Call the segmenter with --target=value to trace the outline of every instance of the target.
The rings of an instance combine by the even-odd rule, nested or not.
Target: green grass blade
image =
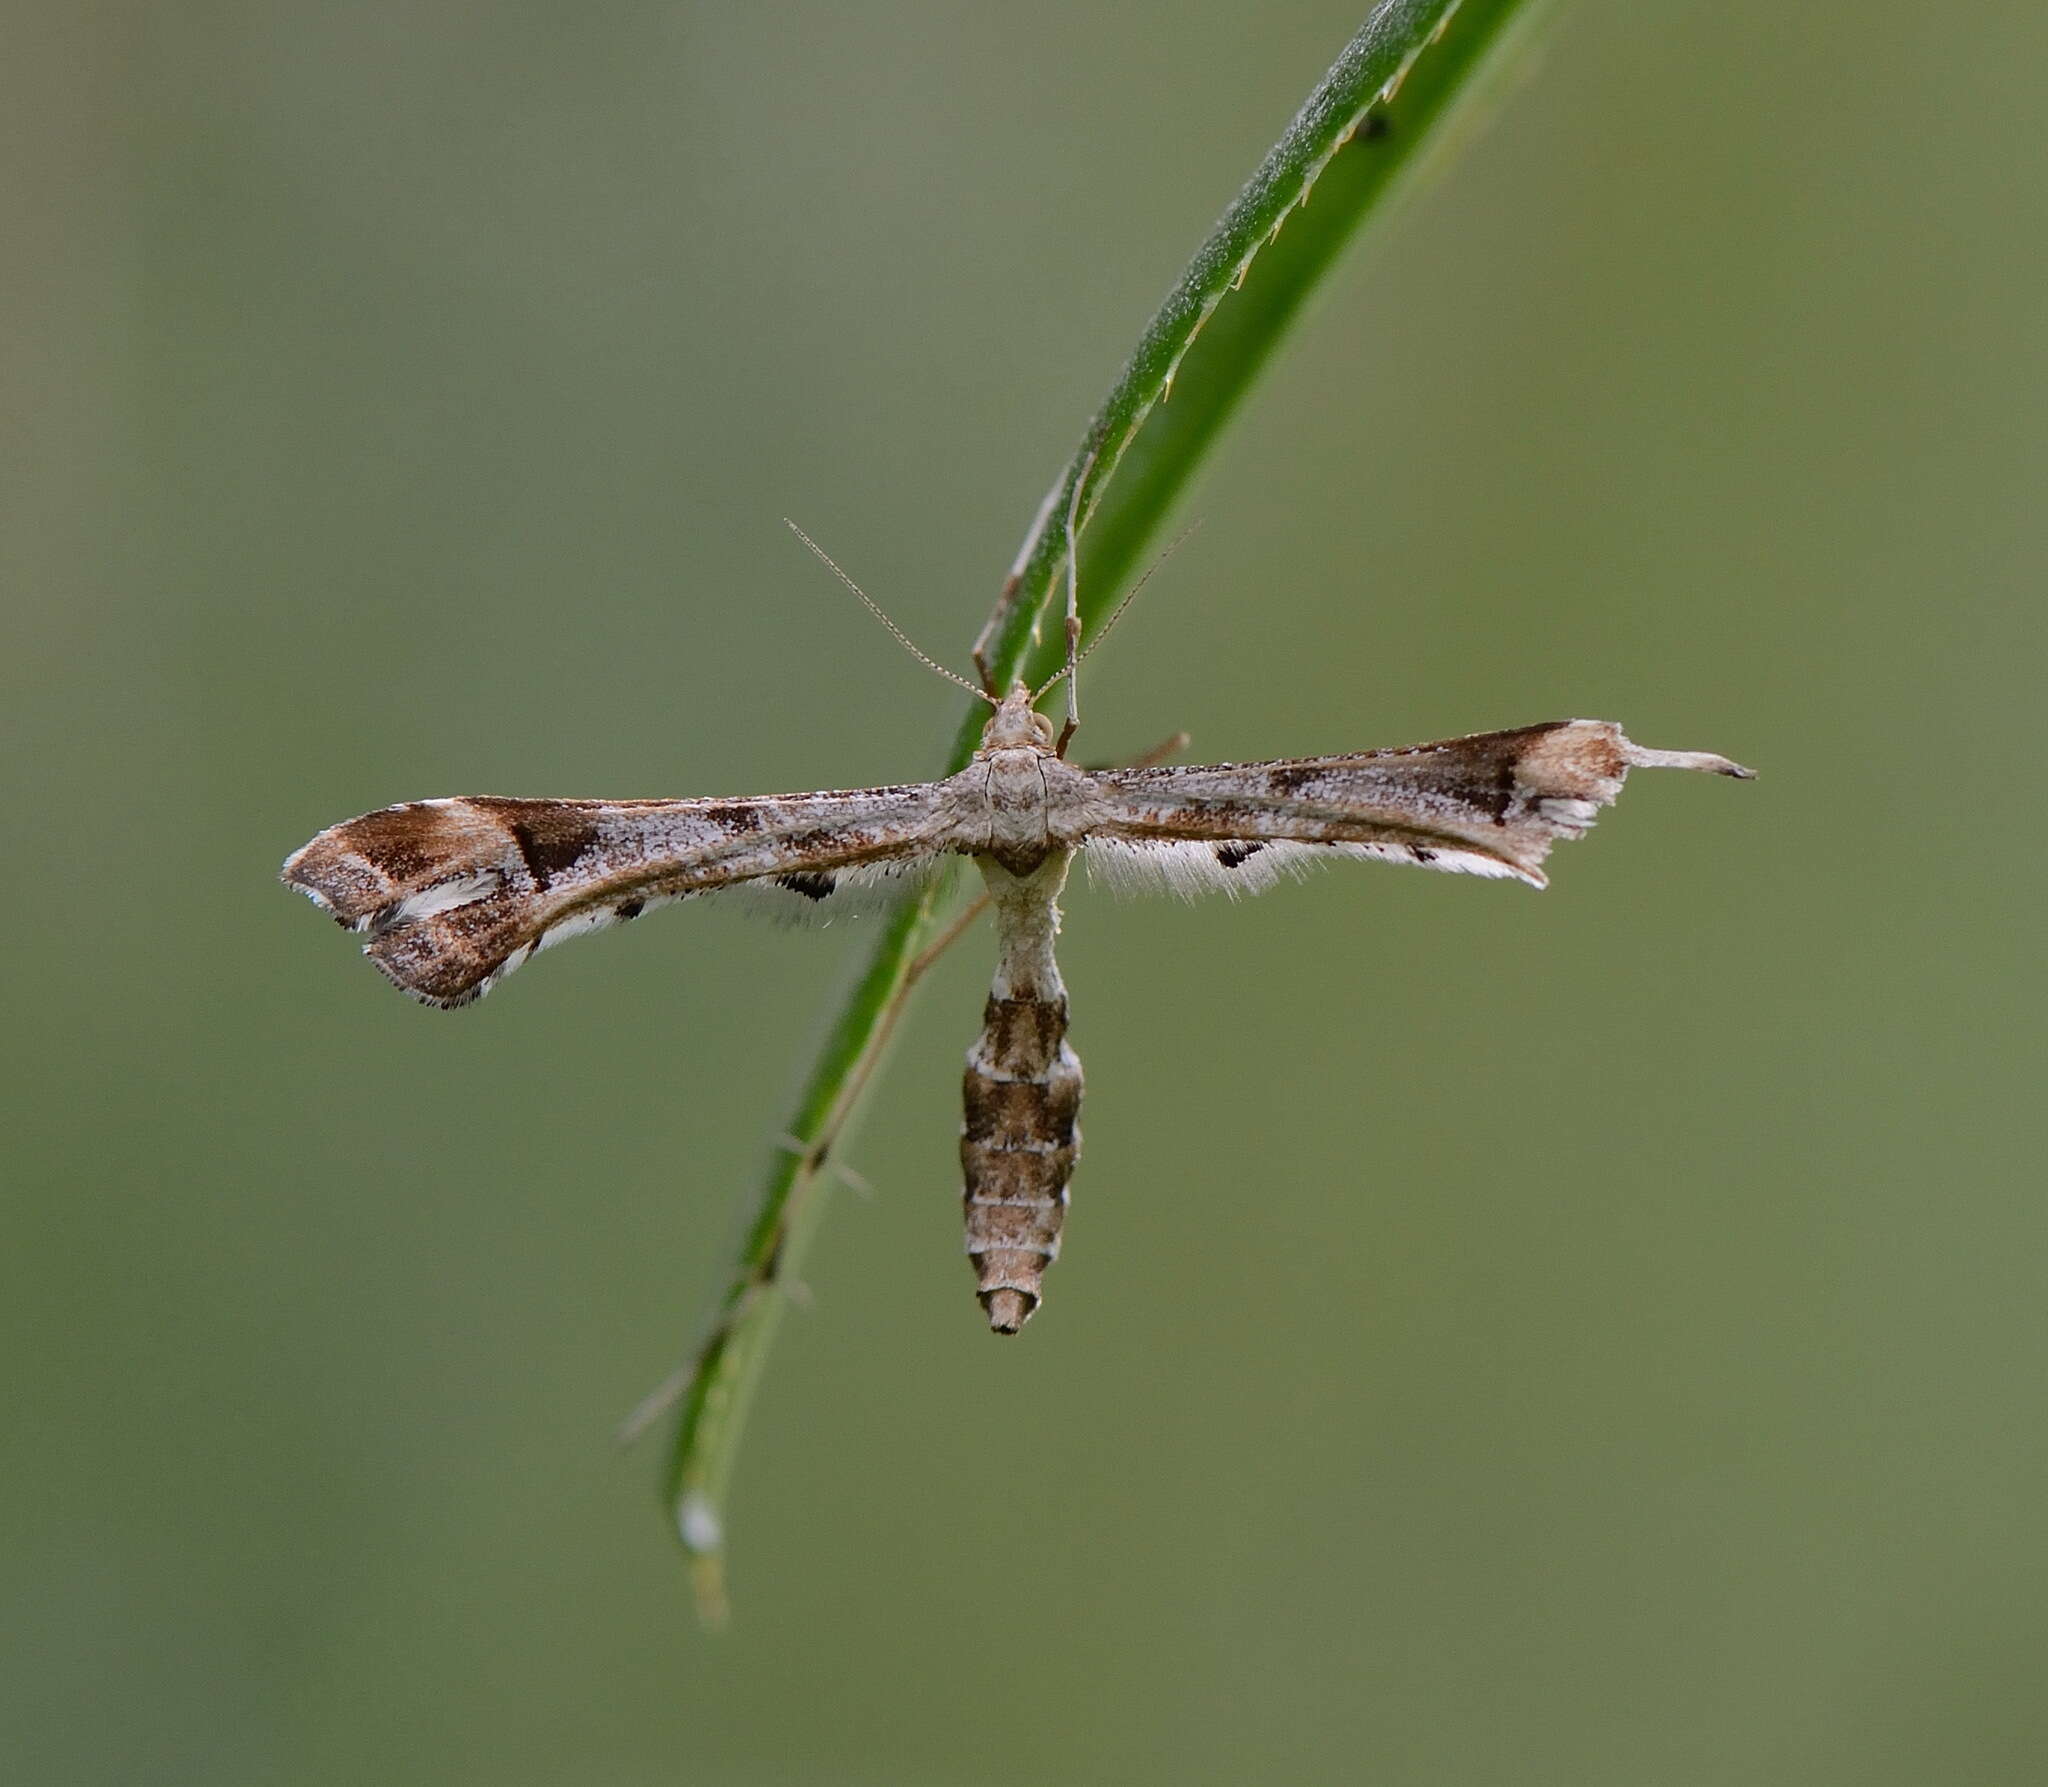
[[[1500,62],[1505,37],[1542,0],[1382,0],[1195,255],[1153,319],[1038,514],[982,636],[991,679],[1001,687],[1031,666],[1038,677],[1056,666],[1059,640],[1038,641],[1041,620],[1063,569],[1064,523],[1074,483],[1085,472],[1088,577],[1081,596],[1084,625],[1091,633],[1158,535],[1168,511],[1318,283],[1356,231],[1444,134],[1442,124]],[[687,1371],[664,1491],[707,1618],[723,1616],[724,1500],[745,1418],[793,1274],[819,1217],[830,1151],[874,1075],[932,934],[943,891],[935,888],[891,917],[818,1056],[773,1165],[716,1321]],[[951,767],[966,764],[988,711],[978,702],[965,715],[952,747]]]

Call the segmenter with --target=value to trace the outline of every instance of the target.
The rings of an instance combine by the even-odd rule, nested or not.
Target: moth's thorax
[[[981,751],[974,773],[980,776],[987,801],[988,833],[987,852],[1017,875],[1026,875],[1043,860],[1051,847],[1046,767],[1057,761],[1032,746]]]

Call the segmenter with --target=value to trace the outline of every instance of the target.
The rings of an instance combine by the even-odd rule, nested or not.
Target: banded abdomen
[[[994,1332],[1017,1332],[1041,1301],[1044,1269],[1057,1256],[1071,1178],[1079,1149],[1078,1115],[1083,1083],[1080,1062],[1066,1041],[1067,997],[1052,950],[1060,919],[1056,901],[1072,858],[1058,850],[1028,875],[1015,875],[990,858],[979,858],[996,912],[999,959],[980,1035],[967,1054],[961,1148],[967,1252],[977,1274],[979,1296]]]

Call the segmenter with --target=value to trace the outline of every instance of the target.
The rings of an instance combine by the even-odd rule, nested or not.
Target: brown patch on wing
[[[422,802],[371,813],[322,835],[305,853],[309,863],[319,859],[319,844],[328,843],[327,861],[338,865],[344,854],[385,878],[393,889],[411,887],[437,872],[451,854],[462,854],[476,829],[464,809],[434,807]]]
[[[709,804],[704,808],[704,818],[708,822],[736,834],[752,833],[761,829],[763,822],[758,803],[739,801]]]
[[[534,811],[551,803],[481,799],[407,803],[362,816],[319,834],[285,863],[281,878],[365,937],[364,953],[397,987],[425,1003],[445,1007],[469,1003],[536,940],[535,893],[570,857],[588,848],[589,823],[573,813],[568,824],[537,823]]]
[[[464,804],[501,819],[536,887],[545,891],[556,876],[573,869],[581,863],[598,841],[598,828],[576,808],[563,802],[525,801],[496,797],[480,797]]]
[[[482,844],[502,845],[502,830],[493,823],[479,827],[465,804],[414,802],[370,813],[323,831],[285,862],[281,879],[315,899],[343,925],[366,928],[380,911],[444,878],[454,866],[474,861]]]

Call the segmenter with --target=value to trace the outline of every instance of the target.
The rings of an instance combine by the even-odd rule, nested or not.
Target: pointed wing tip
[[[402,973],[374,952],[374,946],[365,945],[364,954],[390,985],[420,1006],[437,1011],[454,1011],[476,1004],[510,968],[494,971],[475,984],[447,993],[432,992],[403,977]]]
[[[302,865],[308,853],[319,840],[316,838],[290,853],[283,861],[278,870],[278,878],[281,884],[301,892],[323,904],[324,900],[303,876]]]
[[[281,885],[304,896],[324,914],[346,930],[359,931],[367,927],[368,917],[360,899],[352,897],[355,890],[348,878],[336,876],[329,864],[329,872],[323,875],[320,863],[307,861],[325,839],[323,834],[289,856],[280,868],[279,879]]]
[[[338,916],[330,899],[317,887],[296,872],[301,853],[294,853],[281,867],[278,878],[281,885],[306,897],[329,916]]]

